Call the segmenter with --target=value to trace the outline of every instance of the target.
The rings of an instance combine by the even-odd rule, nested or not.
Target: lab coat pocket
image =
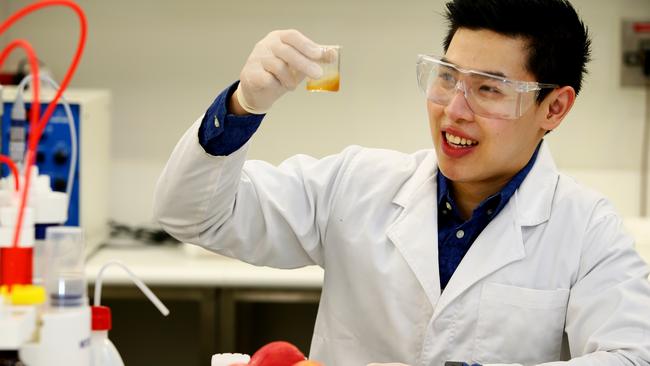
[[[486,283],[483,287],[481,296],[476,333],[474,356],[475,361],[482,363],[519,363],[527,365],[559,360],[569,292],[569,289],[545,290],[533,289],[493,283]]]

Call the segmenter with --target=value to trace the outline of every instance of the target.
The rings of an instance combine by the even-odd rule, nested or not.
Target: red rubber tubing
[[[31,173],[35,158],[35,154],[37,146],[43,131],[56,106],[58,101],[66,88],[75,72],[84,49],[87,36],[87,21],[83,10],[74,2],[67,0],[43,0],[25,7],[13,14],[0,25],[0,35],[3,33],[17,21],[31,13],[46,7],[55,6],[63,6],[71,9],[78,15],[80,22],[80,34],[76,52],[60,86],[54,98],[49,104],[40,120],[33,124],[30,123],[31,127],[26,158],[26,166],[25,177],[13,242],[14,248],[18,245],[31,178]],[[34,73],[35,85],[39,81],[38,76]],[[35,97],[33,103],[38,108],[38,99]],[[37,70],[38,64],[36,67],[32,66],[32,70]],[[0,61],[0,67],[3,65]],[[34,113],[38,117],[38,114]]]
[[[20,177],[17,166],[16,165],[8,156],[4,155],[0,155],[0,163],[2,163],[7,164],[11,172],[14,177],[15,183],[15,188],[17,192],[19,189],[19,177]]]

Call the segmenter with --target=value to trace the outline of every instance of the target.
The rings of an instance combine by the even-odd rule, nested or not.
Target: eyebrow
[[[479,70],[474,70],[476,71],[480,71],[480,72],[492,75],[499,77],[505,78],[507,79],[508,78],[504,73],[499,71]],[[441,61],[457,66],[459,66],[449,60],[445,57],[443,57],[442,56]]]

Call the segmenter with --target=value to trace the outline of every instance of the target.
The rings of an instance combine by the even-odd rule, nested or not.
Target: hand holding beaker
[[[301,81],[307,76],[317,79],[322,76],[323,70],[316,61],[322,58],[322,48],[298,31],[294,30],[278,30],[270,33],[256,44],[240,74],[240,83],[233,97],[236,104],[248,113],[261,114],[266,112],[276,100],[289,90],[294,90]]]

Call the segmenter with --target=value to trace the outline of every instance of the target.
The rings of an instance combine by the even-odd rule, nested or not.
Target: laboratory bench
[[[126,265],[159,296],[172,312],[168,318],[163,317],[132,282],[124,271],[117,267],[107,269],[103,275],[102,303],[111,306],[115,327],[109,334],[128,365],[209,365],[210,355],[219,352],[237,352],[250,353],[269,341],[281,339],[295,343],[304,353],[308,352],[323,279],[323,270],[316,266],[290,270],[284,270],[255,266],[192,246],[183,244],[162,246],[140,245],[102,248],[90,256],[85,268],[90,287],[89,296],[93,294],[92,288],[97,275],[103,265],[112,260],[118,260]],[[646,261],[650,261],[650,221],[637,222],[626,220],[626,225],[636,239],[638,251]]]
[[[101,303],[111,307],[113,315],[113,329],[108,333],[128,365],[155,364],[161,366],[181,363],[185,365],[209,365],[210,355],[219,352],[251,352],[269,341],[281,339],[293,342],[304,352],[308,352],[323,279],[323,270],[316,266],[287,270],[255,266],[192,246],[182,244],[160,246],[144,245],[103,247],[90,255],[86,264],[86,274],[89,284],[89,297],[93,296],[94,283],[102,265],[115,259],[126,265],[170,308],[169,318],[163,317],[132,282],[124,270],[116,266],[109,267],[103,272]]]

